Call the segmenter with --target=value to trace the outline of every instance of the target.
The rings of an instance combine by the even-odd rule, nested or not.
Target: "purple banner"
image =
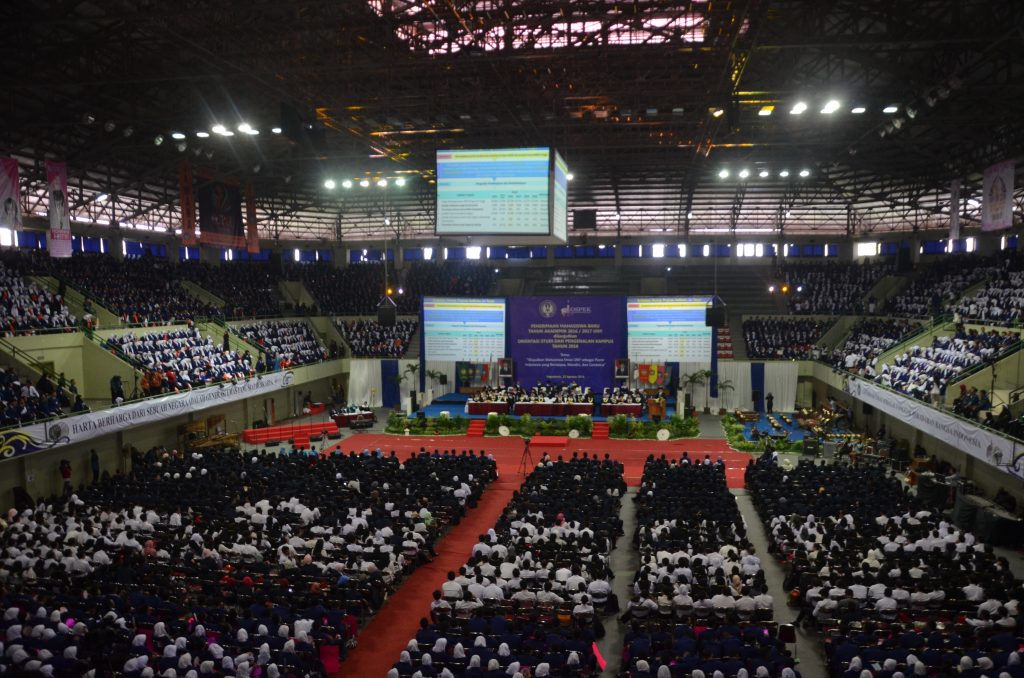
[[[557,382],[574,381],[598,391],[614,383],[614,361],[624,355],[625,347],[624,301],[622,297],[608,296],[570,297],[552,296],[548,297],[513,297],[509,301],[511,355],[515,363],[517,382],[527,387],[549,380]]]

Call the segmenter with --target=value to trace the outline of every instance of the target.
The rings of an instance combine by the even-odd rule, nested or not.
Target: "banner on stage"
[[[21,202],[19,176],[19,165],[17,160],[13,158],[0,158],[0,227],[15,229],[21,229],[22,223]]]
[[[1015,164],[1013,160],[995,164],[985,169],[983,176],[982,215],[982,230],[987,231],[1006,229],[1012,226],[1013,218],[1013,201]]]
[[[192,390],[133,402],[117,407],[8,430],[0,433],[0,460],[60,447],[198,410],[226,404],[286,387],[292,384],[295,375],[289,371],[281,371],[238,382]]]
[[[49,210],[50,230],[48,242],[48,248],[50,256],[56,258],[66,258],[72,256],[72,239],[70,225],[70,209],[67,185],[67,171],[65,162],[46,161],[45,166],[49,199]]]
[[[638,387],[642,388],[649,387],[664,387],[668,385],[671,380],[671,367],[663,363],[641,363],[637,365],[637,375]]]

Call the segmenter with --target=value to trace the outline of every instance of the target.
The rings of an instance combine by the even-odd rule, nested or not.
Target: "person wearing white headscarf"
[[[537,678],[548,678],[550,675],[550,665],[546,662],[542,662],[537,665],[534,671],[533,675]]]
[[[443,637],[439,637],[436,641],[431,649],[431,653],[442,656],[447,653],[447,638]]]
[[[488,671],[496,671],[500,669],[500,663],[495,657],[489,660],[487,668]]]
[[[691,678],[706,678],[705,673],[700,669],[694,669],[691,673]]]
[[[670,668],[666,665],[662,664],[658,669],[656,676],[656,678],[671,678],[671,672]]]
[[[520,671],[520,664],[517,660],[516,662],[511,662],[508,666],[506,670],[506,675],[513,676]]]
[[[446,667],[442,669],[439,675],[439,678],[455,678],[454,674]]]
[[[387,674],[387,678],[400,678],[400,675],[397,669],[393,668],[389,670]]]
[[[498,649],[498,653],[497,653],[499,657],[507,658],[511,656],[511,652],[508,643],[501,643]]]
[[[782,669],[780,673],[780,678],[796,678],[794,669],[787,667]]]
[[[645,660],[640,659],[636,663],[636,670],[639,672],[645,672],[649,673],[650,669],[649,663]]]
[[[267,674],[268,678],[280,678],[280,672],[276,664],[272,663],[267,666]]]

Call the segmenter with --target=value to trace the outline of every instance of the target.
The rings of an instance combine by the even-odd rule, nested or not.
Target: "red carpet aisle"
[[[551,451],[552,456],[571,454],[574,450],[602,454],[606,452],[624,464],[627,485],[639,485],[645,460],[649,454],[679,456],[686,450],[692,459],[700,461],[707,453],[713,461],[722,456],[727,468],[727,481],[730,488],[742,488],[744,484],[743,472],[752,455],[733,450],[724,439],[695,438],[670,441],[591,439],[569,440],[569,444],[561,451]],[[497,462],[500,474],[513,473],[518,469],[523,447],[522,439],[517,437],[504,438],[453,436],[422,437],[379,434],[358,434],[334,446],[344,452],[381,448],[387,455],[394,449],[402,457],[421,448],[446,450],[484,449],[493,454]],[[540,451],[533,449],[534,462],[540,458]]]

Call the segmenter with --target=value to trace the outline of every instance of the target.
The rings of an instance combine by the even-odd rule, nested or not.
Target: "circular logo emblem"
[[[545,318],[551,318],[556,315],[557,309],[556,303],[550,300],[545,300],[540,303],[539,310],[541,316]]]
[[[55,422],[47,428],[47,439],[52,442],[57,442],[67,437],[69,433],[69,428],[67,424],[63,422]]]

